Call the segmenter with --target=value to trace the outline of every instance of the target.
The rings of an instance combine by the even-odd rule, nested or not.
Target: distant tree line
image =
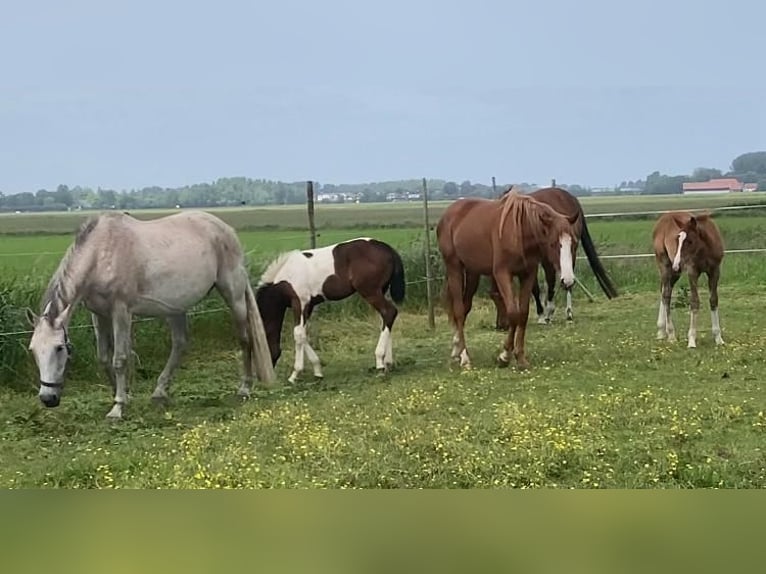
[[[45,211],[91,209],[118,209],[125,210],[147,208],[212,207],[246,205],[253,206],[299,204],[306,202],[306,183],[302,181],[289,183],[242,177],[220,178],[212,183],[203,183],[175,188],[150,187],[120,191],[109,189],[61,185],[52,191],[41,189],[35,193],[27,192],[5,195],[0,190],[0,211]],[[666,175],[656,171],[637,181],[624,181],[610,192],[617,194],[681,194],[684,182],[704,181],[720,177],[735,177],[744,183],[757,183],[760,190],[766,190],[766,151],[744,153],[733,160],[729,171],[725,173],[715,168],[696,168],[691,175]],[[318,202],[348,202],[365,203],[389,201],[409,201],[421,199],[422,183],[419,179],[354,184],[313,184]],[[428,181],[429,194],[432,199],[454,199],[460,197],[495,197],[508,188],[508,184],[497,184],[495,191],[491,185],[466,181],[460,182],[433,179]],[[558,183],[578,197],[594,194],[593,188],[576,184]],[[517,183],[523,192],[528,192],[544,185]]]

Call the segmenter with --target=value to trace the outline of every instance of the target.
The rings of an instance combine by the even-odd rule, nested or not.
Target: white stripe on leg
[[[295,358],[294,359],[294,370],[288,379],[290,383],[295,383],[298,377],[303,370],[304,366],[304,345],[306,341],[306,332],[304,324],[302,323],[294,327]]]
[[[315,378],[323,378],[320,359],[307,340],[306,340],[304,344],[304,349],[306,356],[312,365],[313,370]]]
[[[711,311],[712,333],[714,337],[716,345],[723,345],[724,341],[721,335],[721,329],[719,319],[719,314],[718,309],[712,310]]]
[[[381,370],[385,370],[385,365],[384,360],[386,352],[388,329],[384,328],[381,332],[379,336],[378,342],[375,351],[376,369]]]
[[[691,310],[690,315],[690,324],[688,334],[688,348],[696,348],[697,319],[698,311],[696,310]]]
[[[660,340],[664,339],[666,335],[666,321],[667,317],[665,312],[665,308],[663,300],[660,300],[659,311],[657,321],[657,339]]]
[[[390,367],[393,363],[392,334],[393,333],[389,330],[386,341],[386,349],[384,358],[384,362],[387,367]]]

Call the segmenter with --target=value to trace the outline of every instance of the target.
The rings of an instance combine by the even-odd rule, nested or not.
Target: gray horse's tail
[[[254,373],[264,386],[270,386],[275,382],[276,378],[266,335],[264,327],[251,284],[248,279],[246,290],[246,300],[248,327],[248,337],[250,341],[252,357],[251,356]]]

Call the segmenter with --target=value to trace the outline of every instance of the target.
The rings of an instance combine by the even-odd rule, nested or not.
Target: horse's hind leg
[[[688,333],[688,348],[696,348],[697,319],[700,305],[698,290],[698,282],[699,274],[696,269],[689,269],[688,276],[690,291],[690,323]]]
[[[538,279],[536,275],[532,290],[532,294],[534,298],[536,307],[537,320],[538,324],[547,324],[547,322],[544,311],[545,311],[544,307],[542,303],[540,295],[541,295],[540,287]]]
[[[397,308],[386,298],[381,290],[373,291],[368,291],[363,289],[358,292],[381,316],[383,323],[381,332],[379,336],[375,351],[376,368],[378,372],[387,372],[393,364],[392,341],[392,328],[398,313]]]
[[[448,303],[451,307],[451,313],[454,324],[452,358],[460,358],[460,365],[470,369],[470,358],[467,351],[464,332],[465,318],[466,320],[463,295],[464,289],[464,270],[461,265],[447,264],[447,283]]]
[[[565,287],[566,295],[566,317],[568,321],[573,321],[573,316],[572,297],[573,286],[568,286],[570,287]]]
[[[116,390],[115,374],[112,364],[112,358],[114,350],[112,328],[112,323],[110,319],[96,314],[92,312],[91,316],[96,342],[98,360],[105,372],[110,383],[112,390]]]
[[[723,345],[724,341],[721,334],[718,306],[718,284],[720,276],[720,268],[716,267],[714,270],[708,273],[708,280],[710,303],[712,328],[712,332],[716,345]]]
[[[170,329],[172,346],[170,354],[166,364],[157,381],[157,385],[152,395],[152,399],[156,401],[165,401],[168,397],[167,391],[171,380],[176,369],[180,363],[184,352],[188,344],[188,329],[187,316],[184,314],[167,317],[166,321]]]
[[[228,282],[221,277],[216,283],[216,288],[232,311],[235,333],[240,345],[242,354],[243,372],[241,383],[236,394],[242,397],[249,397],[253,380],[252,355],[252,349],[249,335],[248,326],[246,295],[246,283],[248,279],[245,273],[230,275]]]
[[[555,267],[546,262],[541,266],[543,266],[546,282],[547,293],[545,309],[545,323],[551,323],[555,309],[555,299],[556,277]],[[568,312],[567,318],[570,319]]]

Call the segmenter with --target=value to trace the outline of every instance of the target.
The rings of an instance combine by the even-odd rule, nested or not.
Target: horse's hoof
[[[573,314],[571,311],[567,311],[566,317],[567,319],[567,321],[573,321]]]
[[[389,370],[385,367],[381,368],[376,368],[376,375],[382,377],[387,375],[389,371],[387,371]]]
[[[169,402],[169,398],[167,394],[153,394],[151,397],[151,402],[156,405],[166,406]]]
[[[316,373],[314,376],[314,381],[316,382],[320,382],[324,381],[324,376],[321,374],[317,375]]]
[[[517,367],[519,371],[524,371],[529,370],[530,366],[529,362],[525,359],[522,359],[517,361]]]

